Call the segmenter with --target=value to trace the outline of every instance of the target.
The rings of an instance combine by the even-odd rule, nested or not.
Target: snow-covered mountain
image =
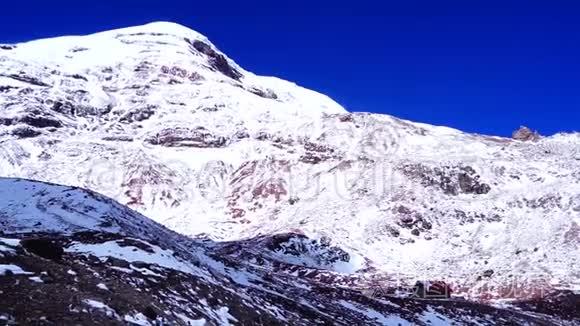
[[[243,69],[215,47],[205,36],[173,23],[154,23],[85,36],[65,37],[0,46],[0,176],[26,178],[87,188],[110,197],[179,233],[218,243],[243,242],[289,233],[342,249],[347,258],[322,267],[315,259],[301,261],[302,265],[330,269],[342,276],[381,280],[385,287],[401,284],[414,284],[416,280],[445,280],[458,294],[477,300],[534,298],[559,289],[579,290],[580,282],[580,134],[561,134],[527,141],[464,133],[453,129],[410,122],[386,115],[348,112],[328,97],[276,78],[257,76]]]
[[[561,293],[551,301],[550,317],[544,316],[545,308],[532,301],[520,304],[520,310],[497,308],[461,301],[418,300],[401,297],[371,298],[350,285],[357,282],[355,275],[342,276],[320,266],[312,267],[302,265],[297,262],[342,260],[340,249],[323,244],[316,245],[306,238],[290,234],[264,237],[243,242],[221,243],[194,240],[178,234],[103,196],[87,190],[26,180],[0,178],[0,294],[0,323],[29,325],[70,324],[95,325],[307,325],[315,324],[352,325],[430,325],[438,324],[487,325],[502,323],[539,325],[548,323],[571,325],[577,312],[566,302],[577,298],[571,293]],[[301,248],[311,248],[308,257],[294,250]]]

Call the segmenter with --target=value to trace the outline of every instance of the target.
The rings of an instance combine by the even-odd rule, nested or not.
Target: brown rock
[[[523,126],[522,126],[512,134],[512,138],[516,140],[525,141],[536,141],[540,139],[541,138],[540,134],[536,131],[533,131],[527,127]]]

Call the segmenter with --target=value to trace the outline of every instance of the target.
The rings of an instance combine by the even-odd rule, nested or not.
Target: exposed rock
[[[2,93],[10,91],[12,89],[16,89],[19,87],[7,86],[1,86],[0,84],[0,93]]]
[[[470,223],[483,222],[499,222],[503,219],[499,214],[490,214],[488,215],[483,213],[475,212],[463,212],[465,211],[455,209],[451,216],[455,217],[459,222],[462,225]]]
[[[398,216],[397,224],[402,228],[409,229],[411,230],[411,234],[415,236],[419,236],[423,232],[427,232],[432,229],[432,223],[430,222],[420,213],[410,209],[406,206],[400,205],[394,209],[394,213]],[[397,237],[400,233],[396,231]],[[390,232],[392,236],[395,233]]]
[[[532,130],[525,126],[521,126],[519,129],[513,132],[512,137],[513,139],[523,141],[536,141],[540,139],[541,138],[540,134],[536,131],[532,131]]]
[[[79,52],[83,52],[89,50],[88,48],[84,47],[75,47],[71,49],[70,52],[75,53]]]
[[[417,179],[425,186],[434,186],[439,188],[446,194],[455,196],[461,193],[472,194],[487,194],[492,189],[489,185],[480,181],[480,177],[472,167],[459,165],[457,166],[445,166],[432,168],[421,164],[409,164],[401,167],[403,173],[409,177]]]
[[[298,203],[300,199],[297,197],[291,197],[288,199],[288,203],[291,205],[293,205],[297,203],[297,201]]]
[[[38,115],[29,114],[19,118],[19,122],[26,124],[32,127],[40,128],[44,128],[51,127],[58,128],[62,127],[62,123],[58,120],[50,116]]]
[[[21,241],[21,244],[27,251],[43,258],[55,261],[61,261],[64,251],[62,247],[58,244],[52,240],[40,238],[33,238],[31,239],[25,239]]]
[[[143,121],[148,119],[155,114],[157,107],[153,105],[148,105],[146,106],[132,109],[122,116],[119,120],[120,122],[127,123],[138,122]]]
[[[52,102],[44,102],[48,104],[51,103],[51,110],[61,113],[69,115],[73,115],[75,114],[75,110],[73,104],[67,101],[56,101]]]
[[[354,118],[353,114],[349,113],[347,114],[342,114],[338,116],[340,122],[354,122]]]
[[[221,54],[217,52],[208,44],[198,40],[193,41],[185,40],[192,45],[195,50],[209,57],[209,62],[212,68],[220,72],[226,76],[239,81],[242,76],[242,74],[229,64],[228,60]]]
[[[16,137],[21,138],[30,138],[38,136],[42,134],[43,133],[35,128],[34,128],[26,126],[18,126],[13,129],[12,128],[11,134]]]
[[[102,140],[109,141],[117,141],[126,142],[130,142],[134,141],[134,138],[130,136],[122,135],[114,135],[110,136],[106,136],[101,138]]]
[[[262,90],[262,89],[255,88],[251,88],[248,90],[252,93],[264,98],[271,99],[276,99],[278,98],[276,94],[271,90],[269,89]]]
[[[580,320],[580,294],[565,290],[563,291],[557,291],[549,294],[542,298],[538,298],[516,303],[516,305],[523,309],[536,312],[537,313],[550,315],[557,314],[569,319],[573,319]]]
[[[327,238],[321,238],[320,241],[312,240],[305,236],[305,235],[293,233],[275,234],[265,241],[268,249],[276,252],[294,256],[304,257],[302,258],[308,257],[315,260],[317,264],[324,265],[332,264],[339,261],[346,262],[350,261],[350,256],[347,252],[340,248],[335,246],[331,246],[331,241]]]
[[[477,175],[474,169],[468,166],[460,168],[461,170],[457,177],[458,177],[458,181],[459,187],[462,193],[485,194],[491,190],[490,186],[486,184],[479,181],[479,175]]]
[[[335,153],[335,149],[327,145],[306,141],[304,144],[304,148],[306,152],[299,158],[299,161],[310,164],[316,164],[333,159],[340,159],[340,155]]]
[[[495,273],[494,270],[487,270],[483,272],[483,277],[487,278],[491,278],[494,274]]]
[[[20,75],[12,74],[7,76],[5,76],[25,83],[27,83],[36,86],[46,87],[51,86],[48,84],[43,82],[38,78],[30,76],[24,75]]]
[[[12,118],[0,118],[0,125],[9,126],[13,124],[14,123],[14,119]]]
[[[85,81],[89,81],[88,80],[86,77],[79,74],[74,74],[69,76],[71,77],[71,78]]]
[[[143,315],[147,317],[150,320],[155,320],[157,319],[159,315],[158,314],[154,308],[150,306],[147,306],[143,311]]]
[[[171,147],[193,147],[204,148],[211,147],[216,148],[226,146],[226,138],[212,134],[203,127],[199,127],[195,129],[176,127],[178,128],[167,128],[147,138],[146,142],[155,145],[159,145]]]
[[[234,138],[239,139],[245,139],[250,137],[249,132],[248,134],[247,130],[238,130],[233,134]]]

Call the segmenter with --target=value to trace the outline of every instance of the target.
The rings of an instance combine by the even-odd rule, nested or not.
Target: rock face
[[[513,132],[512,138],[516,140],[525,141],[536,141],[540,139],[541,137],[537,131],[533,131],[527,127],[523,126],[522,126],[517,130]]]
[[[195,40],[192,44],[193,48],[199,52],[209,57],[210,66],[214,69],[235,80],[239,80],[243,75],[228,63],[228,61],[225,56],[219,53],[210,46],[210,45],[199,40]]]
[[[54,242],[49,239],[38,238],[40,239],[25,239],[20,242],[22,247],[31,253],[40,257],[51,260],[56,261],[60,261],[64,253],[63,248]]]
[[[285,269],[301,274],[310,272],[316,281],[354,283],[360,280],[381,285],[397,279],[408,290],[418,280],[442,281],[452,287],[454,294],[475,301],[502,299],[532,300],[549,292],[578,289],[580,202],[580,134],[560,134],[530,142],[464,133],[453,129],[410,122],[386,115],[349,112],[327,97],[278,78],[258,76],[243,69],[199,33],[174,23],[156,23],[84,36],[49,39],[18,44],[0,52],[0,176],[25,178],[80,187],[104,194],[184,235],[205,239],[216,252],[228,252],[236,257],[232,264],[258,264],[251,268]],[[55,202],[39,193],[39,207],[51,213],[75,212],[81,216],[92,215],[91,207],[72,208],[66,195]],[[104,225],[97,231],[117,235],[126,210],[101,211]],[[278,251],[263,249],[280,234],[291,236]],[[7,233],[15,233],[6,216],[0,214],[0,227]],[[300,269],[296,266],[333,271],[333,275]],[[397,294],[397,284],[384,287],[391,296]],[[250,249],[268,250],[268,258]],[[335,285],[323,288],[334,295]],[[159,241],[136,234],[149,243]],[[307,258],[298,260],[290,251]],[[57,220],[69,231],[70,224]],[[7,191],[1,199],[14,197]],[[294,314],[308,314],[310,308]],[[232,248],[242,248],[238,256]]]

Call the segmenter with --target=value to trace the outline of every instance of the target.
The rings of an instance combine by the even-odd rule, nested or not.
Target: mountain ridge
[[[517,303],[512,307],[495,307],[459,300],[417,299],[400,294],[379,293],[376,288],[366,288],[366,293],[356,286],[358,278],[327,269],[325,264],[347,259],[343,250],[293,234],[282,234],[238,242],[218,243],[194,240],[178,234],[103,196],[88,190],[28,180],[0,178],[0,191],[15,193],[14,197],[0,196],[0,291],[12,294],[0,297],[0,321],[7,324],[34,324],[69,323],[124,325],[156,325],[161,324],[184,325],[281,325],[290,323],[298,325],[322,324],[347,325],[364,323],[370,325],[430,325],[434,323],[477,325],[491,325],[500,323],[572,325],[577,314],[566,300],[576,300],[572,294],[564,292],[549,300],[560,307],[547,309],[535,301]],[[311,265],[312,258],[318,260],[318,264]],[[514,309],[519,303],[521,310]]]

